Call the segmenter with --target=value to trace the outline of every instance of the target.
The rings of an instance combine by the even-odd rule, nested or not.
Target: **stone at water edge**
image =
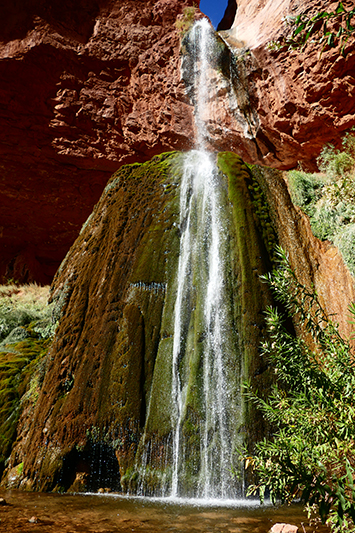
[[[298,527],[294,525],[283,523],[277,523],[273,525],[269,531],[269,533],[297,533],[298,531]]]

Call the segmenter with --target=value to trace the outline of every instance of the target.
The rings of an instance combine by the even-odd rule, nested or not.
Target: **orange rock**
[[[175,25],[176,19],[185,7],[193,4],[193,0],[151,0],[138,2],[130,0],[91,0],[75,3],[70,0],[56,0],[49,5],[43,0],[31,0],[25,7],[13,6],[7,2],[0,7],[1,28],[0,33],[0,153],[1,159],[0,276],[21,281],[49,282],[100,195],[109,177],[122,163],[141,162],[160,152],[190,147],[192,116],[192,109],[186,98],[179,71],[180,41]]]

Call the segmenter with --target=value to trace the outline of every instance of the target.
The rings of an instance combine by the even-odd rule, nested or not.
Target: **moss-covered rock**
[[[63,315],[52,349],[46,360],[45,379],[37,403],[33,422],[23,419],[20,427],[26,427],[26,432],[20,433],[9,464],[9,469],[23,459],[23,479],[32,479],[32,488],[44,490],[60,487],[67,490],[80,476],[82,462],[88,463],[88,479],[95,469],[101,470],[96,460],[89,460],[91,446],[108,447],[117,457],[122,477],[134,462],[135,454],[145,421],[148,400],[161,333],[161,319],[166,298],[167,282],[178,256],[179,240],[177,222],[177,168],[181,159],[181,154],[171,153],[154,157],[149,163],[123,166],[110,180],[99,202],[64,261],[56,276],[52,288],[52,300],[56,306],[60,305]],[[73,475],[65,474],[70,470]]]
[[[20,485],[39,490],[63,490],[84,485],[94,490],[101,484],[116,489],[164,493],[171,484],[172,468],[172,434],[174,427],[174,407],[171,393],[174,316],[181,231],[179,224],[179,190],[184,154],[170,153],[157,156],[147,163],[123,166],[112,178],[57,274],[52,287],[52,305],[59,306],[62,317],[51,349],[46,359],[44,381],[30,419],[27,412],[21,418],[18,438],[8,465],[9,470],[23,462]],[[226,270],[223,305],[229,310],[226,325],[226,374],[231,382],[232,429],[230,445],[234,448],[247,438],[253,439],[257,426],[251,418],[242,396],[242,381],[255,378],[259,384],[265,367],[258,354],[258,346],[263,334],[263,310],[269,301],[268,289],[260,283],[259,275],[269,268],[270,260],[262,239],[262,225],[255,213],[255,182],[240,158],[234,154],[223,153],[218,156],[218,180],[222,205],[220,215],[226,234],[221,251]],[[186,384],[182,434],[187,459],[180,478],[187,493],[193,492],[200,470],[201,425],[204,421],[201,369],[205,351],[204,308],[207,274],[202,257],[201,266],[194,270],[184,329],[185,354],[179,362],[180,373]],[[117,464],[111,463],[111,472],[119,467],[119,476],[103,474],[105,458],[116,456]],[[195,217],[192,222],[197,235],[201,230]]]
[[[257,382],[257,386],[267,386],[270,380],[269,375],[264,376],[265,364],[258,355],[260,342],[264,332],[263,310],[270,300],[267,287],[261,284],[259,276],[269,268],[271,263],[262,238],[262,222],[255,211],[255,202],[257,182],[241,159],[234,153],[220,153],[217,160],[220,173],[218,179],[219,196],[222,208],[219,212],[219,222],[222,228],[228,228],[228,238],[221,241],[221,262],[226,270],[224,284],[225,306],[224,345],[225,373],[228,383],[228,393],[229,408],[228,417],[230,448],[235,449],[246,441],[250,444],[263,430],[260,420],[252,409],[245,404],[242,393],[242,385],[245,380],[251,379]],[[206,426],[205,398],[203,378],[206,343],[205,295],[208,282],[205,252],[202,246],[199,261],[191,267],[192,286],[189,295],[189,302],[184,312],[182,357],[179,363],[179,370],[184,399],[180,437],[183,460],[179,466],[179,489],[183,494],[196,495],[202,474],[201,446]],[[173,324],[177,285],[177,267],[169,279],[162,321],[162,330],[168,333],[160,339],[145,427],[136,458],[136,469],[131,470],[133,483],[126,485],[135,491],[137,487],[145,494],[165,494],[170,482],[172,466],[172,443],[174,438],[176,415],[172,390]],[[194,242],[207,240],[208,236],[200,226],[202,220],[192,217],[191,228]],[[215,428],[210,426],[209,431],[210,447],[218,449],[218,443],[213,441]],[[233,468],[240,468],[236,454]],[[203,197],[200,205],[196,205],[196,215],[202,207]]]
[[[43,359],[49,348],[54,327],[51,315],[52,309],[48,304],[49,286],[41,287],[34,284],[19,286],[12,284],[0,286],[0,450],[0,476],[10,454],[12,445],[16,437],[18,420],[23,410],[29,406],[34,406],[37,400],[43,375]],[[11,475],[12,479],[21,479],[23,466],[21,462],[21,467],[17,464]]]

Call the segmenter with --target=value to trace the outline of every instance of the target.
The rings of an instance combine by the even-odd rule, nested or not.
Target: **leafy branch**
[[[323,45],[320,54],[321,55],[326,47],[334,48],[339,46],[341,55],[345,56],[345,47],[348,40],[355,30],[355,26],[352,25],[352,20],[355,15],[355,8],[349,11],[345,9],[343,3],[339,2],[336,10],[332,12],[322,11],[311,17],[304,13],[299,14],[297,17],[291,17],[287,19],[287,23],[293,26],[293,30],[291,36],[278,41],[274,41],[269,44],[269,49],[280,49],[286,46],[289,50],[299,48],[303,49],[311,37],[318,42],[319,45]]]
[[[264,278],[270,285],[276,299],[284,305],[288,316],[303,324],[313,339],[313,349],[301,337],[296,337],[285,328],[285,318],[277,309],[269,308],[266,313],[269,341],[263,344],[262,350],[274,371],[276,382],[268,398],[264,399],[247,384],[247,394],[275,429],[273,437],[257,443],[254,455],[244,454],[245,467],[253,470],[256,480],[249,488],[249,494],[259,493],[261,500],[268,489],[273,502],[280,500],[288,503],[299,497],[307,507],[315,506],[323,522],[328,521],[334,532],[350,532],[355,530],[355,368],[353,354],[350,342],[341,336],[336,325],[326,314],[320,305],[316,292],[299,283],[290,266],[285,253],[278,248],[279,267],[274,272]],[[355,318],[355,306],[350,306],[349,311]]]

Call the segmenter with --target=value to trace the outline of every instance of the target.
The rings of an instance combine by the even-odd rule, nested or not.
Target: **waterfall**
[[[172,399],[174,407],[173,467],[171,493],[173,497],[180,495],[179,479],[180,473],[184,478],[184,466],[187,459],[182,436],[182,428],[186,414],[186,405],[188,377],[183,378],[180,368],[186,349],[186,318],[190,316],[194,290],[197,283],[201,293],[197,296],[201,301],[204,339],[202,361],[202,418],[200,426],[200,466],[196,490],[196,496],[204,498],[232,498],[235,494],[235,482],[232,478],[233,448],[231,423],[233,418],[228,411],[232,408],[231,395],[227,373],[228,355],[232,341],[229,329],[230,312],[227,302],[224,256],[227,245],[227,229],[223,222],[219,177],[214,155],[207,152],[205,147],[208,140],[206,124],[209,114],[208,68],[210,56],[213,52],[213,32],[207,19],[195,23],[190,35],[195,55],[194,76],[195,100],[195,117],[197,133],[197,149],[186,154],[180,192],[180,221],[181,235],[177,282],[177,293],[174,314],[174,330],[172,376]]]
[[[241,283],[238,247],[228,178],[217,168],[217,154],[208,152],[209,141],[208,124],[212,113],[210,104],[216,96],[209,85],[209,68],[214,60],[215,46],[214,32],[207,20],[197,21],[189,33],[189,49],[193,51],[194,61],[191,73],[194,81],[192,99],[194,103],[196,130],[196,148],[178,157],[176,175],[181,177],[177,210],[179,214],[175,224],[177,250],[173,252],[176,259],[164,292],[165,303],[161,329],[162,333],[156,357],[143,435],[139,443],[134,472],[128,474],[130,490],[141,495],[159,496],[175,498],[234,499],[243,495],[243,481],[233,474],[241,470],[236,447],[244,442],[244,405],[241,392],[241,383],[245,378],[244,357],[241,352],[243,343],[239,338],[237,323],[241,323],[241,304],[236,300]]]

